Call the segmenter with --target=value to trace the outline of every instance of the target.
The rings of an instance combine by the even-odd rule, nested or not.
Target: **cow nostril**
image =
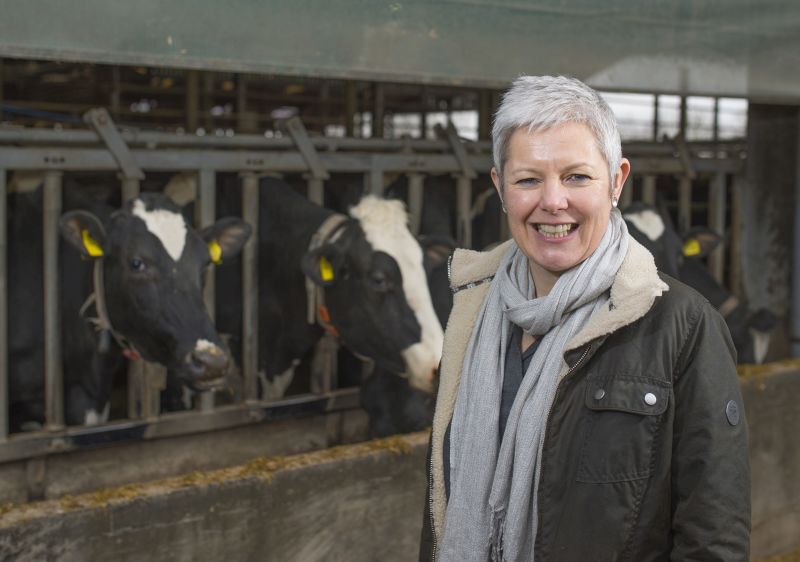
[[[200,376],[209,375],[219,376],[225,372],[229,363],[229,357],[225,352],[218,348],[213,348],[206,350],[194,350],[190,353],[187,361],[192,370]]]

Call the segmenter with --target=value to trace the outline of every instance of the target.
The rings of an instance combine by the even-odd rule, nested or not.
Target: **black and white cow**
[[[310,248],[313,235],[335,213],[309,201],[280,179],[267,177],[260,180],[260,207],[258,231],[259,294],[259,372],[264,392],[270,399],[281,396],[290,382],[295,366],[309,355],[324,333],[323,324],[356,354],[372,359],[379,368],[405,375],[414,387],[430,391],[441,354],[443,333],[434,311],[425,278],[422,249],[407,228],[407,217],[402,203],[373,197],[364,197],[317,248]],[[240,310],[232,306],[218,309],[217,322],[221,331],[240,335]],[[323,319],[317,313],[318,322],[309,322],[307,279],[322,290],[324,301]],[[218,298],[239,283],[236,272],[231,271],[217,277]],[[228,197],[226,204],[236,199]]]
[[[113,374],[123,363],[121,349],[107,333],[97,334],[91,322],[83,317],[82,306],[94,289],[93,277],[94,263],[101,267],[107,316],[117,337],[143,358],[167,366],[171,375],[192,388],[205,389],[215,385],[228,368],[229,356],[216,333],[203,304],[201,292],[202,273],[215,257],[221,260],[236,254],[249,235],[250,227],[238,219],[222,219],[199,234],[186,223],[179,209],[165,196],[145,193],[114,213],[111,206],[80,197],[79,190],[65,189],[61,232],[67,243],[60,249],[60,291],[64,377],[65,421],[70,425],[106,421]],[[44,400],[43,315],[41,273],[41,190],[10,197],[10,231],[16,243],[9,244],[9,301],[11,325],[9,347],[11,429],[15,431],[44,422]]]
[[[652,253],[659,270],[680,280],[695,289],[723,314],[730,331],[740,363],[760,363],[764,361],[769,346],[770,332],[777,322],[775,316],[766,309],[753,310],[736,298],[716,281],[702,260],[720,241],[719,235],[706,228],[694,228],[682,238],[653,206],[642,203],[635,203],[624,210],[623,215],[631,235]]]

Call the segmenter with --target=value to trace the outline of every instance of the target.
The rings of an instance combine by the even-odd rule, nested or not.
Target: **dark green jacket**
[[[547,423],[538,493],[539,523],[535,544],[536,562],[675,561],[744,561],[748,560],[750,523],[750,480],[747,435],[733,347],[724,319],[699,294],[677,281],[658,274],[651,255],[634,240],[612,286],[608,308],[597,312],[567,345],[561,379]],[[503,245],[488,253],[458,251],[452,260],[451,285],[456,292],[445,339],[429,461],[429,487],[419,560],[435,559],[436,540],[442,535],[446,503],[442,455],[443,434],[452,416],[466,346],[491,278],[508,246]]]

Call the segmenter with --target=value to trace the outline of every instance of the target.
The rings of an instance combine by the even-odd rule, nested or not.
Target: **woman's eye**
[[[130,262],[130,266],[133,271],[138,272],[142,272],[146,269],[146,265],[143,260],[137,258],[133,258]]]
[[[583,174],[571,174],[566,178],[569,183],[578,184],[585,184],[591,180],[590,176]]]
[[[532,178],[523,178],[515,182],[515,185],[518,185],[524,187],[528,187],[537,185],[540,181],[536,178],[534,178],[530,177]]]

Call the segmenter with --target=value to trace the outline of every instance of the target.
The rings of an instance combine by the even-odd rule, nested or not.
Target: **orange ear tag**
[[[87,229],[82,229],[81,232],[82,240],[84,247],[88,253],[92,257],[103,257],[103,251],[99,244],[92,237]]]
[[[323,256],[321,256],[319,262],[319,266],[321,278],[324,281],[331,281],[334,279],[334,275],[333,268],[329,261]]]
[[[695,239],[693,238],[686,241],[683,247],[683,255],[689,257],[699,255],[701,252],[701,244]]]

